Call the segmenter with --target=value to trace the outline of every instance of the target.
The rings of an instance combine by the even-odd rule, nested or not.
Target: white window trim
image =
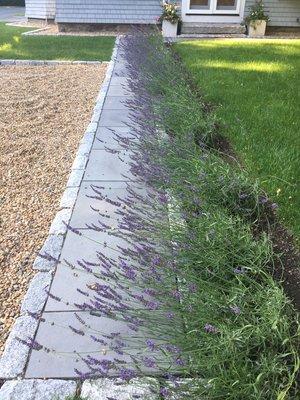
[[[222,14],[231,15],[243,15],[244,12],[245,0],[237,0],[237,6],[235,10],[217,10],[216,5],[217,7],[217,1],[215,0],[210,0],[210,8],[208,9],[190,9],[190,0],[182,0],[182,10],[184,14],[198,14],[219,15],[224,15]]]

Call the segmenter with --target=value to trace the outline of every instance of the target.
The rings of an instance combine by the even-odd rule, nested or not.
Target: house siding
[[[300,22],[296,20],[298,17],[300,21],[300,0],[264,0],[265,8],[270,18],[268,25],[273,26],[297,27],[298,25],[300,28]],[[255,3],[255,0],[246,0],[245,15],[249,14],[249,7]]]
[[[57,0],[56,11],[56,22],[61,23],[98,23],[107,24],[111,23],[118,24],[145,24],[156,23],[156,19],[161,13],[160,0],[77,0]]]
[[[54,19],[55,17],[56,0],[26,0],[25,5],[26,3],[26,17],[28,18],[45,19]]]

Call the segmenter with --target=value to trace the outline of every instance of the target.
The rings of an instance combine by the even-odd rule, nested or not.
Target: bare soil
[[[1,271],[0,288],[0,354],[3,348],[11,327],[19,312],[19,307],[30,280],[34,274],[32,266],[35,257],[47,235],[52,220],[57,212],[60,198],[63,192],[79,142],[91,117],[94,103],[105,74],[106,66],[82,65],[57,66],[7,66],[0,67],[0,231],[0,267]]]

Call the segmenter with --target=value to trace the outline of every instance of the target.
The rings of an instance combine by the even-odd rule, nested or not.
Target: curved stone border
[[[39,313],[43,310],[47,297],[47,288],[51,285],[52,279],[52,273],[56,266],[56,261],[60,255],[67,230],[67,224],[69,223],[73,210],[81,181],[83,177],[91,148],[96,133],[104,102],[112,75],[119,44],[119,39],[117,37],[111,59],[108,65],[105,79],[102,84],[95,105],[91,123],[88,126],[81,141],[74,161],[72,167],[65,191],[62,196],[60,204],[60,209],[57,213],[51,225],[48,236],[40,252],[48,257],[37,256],[32,268],[39,271],[33,278],[30,284],[21,306],[21,316],[17,318],[8,338],[6,344],[3,354],[0,360],[0,379],[14,379],[23,377],[30,349],[27,345],[15,339],[26,338],[30,341],[34,338],[38,325],[38,321],[32,316],[32,313]],[[16,392],[16,387],[20,388],[20,394],[24,388],[25,392],[29,386],[28,380],[18,381],[18,385],[5,383],[0,390],[0,399],[23,399],[22,397],[11,397],[5,393],[8,391]],[[22,61],[22,63],[31,63],[27,65],[38,65],[33,61]],[[88,64],[92,62],[69,62],[73,64],[84,63]],[[32,396],[33,397],[24,397],[24,399],[30,399],[41,398]],[[37,391],[34,383],[31,390]],[[53,65],[54,62],[49,61],[46,65]],[[45,381],[45,391],[47,387],[49,381]],[[12,65],[7,63],[3,64],[3,59],[1,65]],[[6,62],[11,61],[15,60],[6,60]]]
[[[85,61],[81,60],[77,61],[51,60],[24,60],[4,59],[0,59],[0,65],[7,66],[13,66],[11,65],[20,66],[44,66],[65,65],[95,65],[110,64],[110,62],[106,61]]]

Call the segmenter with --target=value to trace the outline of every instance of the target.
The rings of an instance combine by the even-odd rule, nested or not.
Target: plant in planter
[[[250,7],[250,11],[249,15],[245,18],[245,22],[247,26],[248,30],[248,35],[251,37],[256,37],[263,36],[265,35],[266,25],[269,20],[268,16],[265,12],[264,5],[262,1],[263,0],[258,0],[255,4]]]
[[[178,23],[180,21],[180,17],[178,13],[179,6],[178,5],[174,3],[170,3],[169,1],[165,1],[162,5],[163,10],[162,14],[159,18],[159,22],[162,22],[162,33],[164,37],[169,37],[169,38],[178,36],[177,35]]]

